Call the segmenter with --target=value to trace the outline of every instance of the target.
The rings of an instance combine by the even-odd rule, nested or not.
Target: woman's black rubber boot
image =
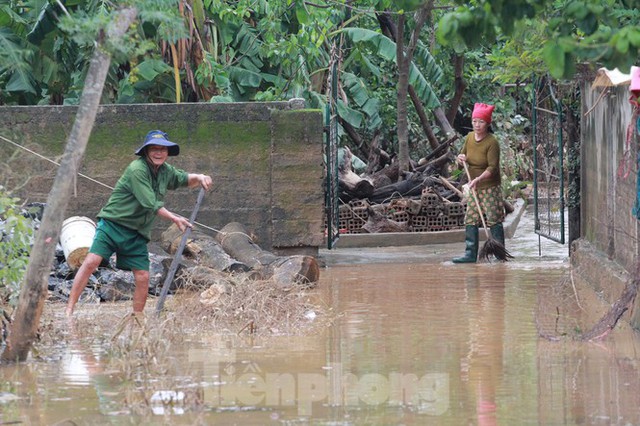
[[[476,263],[477,259],[478,252],[479,238],[479,231],[477,226],[467,225],[465,229],[465,240],[466,244],[465,255],[462,257],[452,259],[452,263]]]
[[[505,246],[505,237],[503,223],[498,223],[490,227],[490,232],[494,239],[501,243],[504,248]]]

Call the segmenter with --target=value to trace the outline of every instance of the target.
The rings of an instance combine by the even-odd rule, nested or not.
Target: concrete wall
[[[628,100],[629,96],[628,85],[606,88],[592,88],[588,86],[583,90],[582,118],[581,173],[582,190],[581,195],[581,236],[602,252],[610,259],[620,263],[628,272],[634,272],[638,251],[638,221],[632,212],[636,197],[636,184],[637,168],[636,163],[638,138],[634,129],[630,144],[626,145],[627,129],[632,120],[632,107]],[[619,169],[626,149],[628,149],[628,176],[619,173]],[[608,89],[607,93],[603,95],[604,89]]]
[[[270,103],[104,105],[100,107],[80,172],[112,188],[128,163],[137,157],[133,154],[149,130],[160,129],[168,133],[171,140],[180,144],[181,152],[178,157],[170,157],[168,162],[187,171],[212,175],[214,182],[213,192],[207,193],[196,220],[217,230],[230,222],[240,222],[256,235],[256,243],[265,249],[283,253],[316,253],[323,240],[323,213],[324,205],[322,141],[323,127],[321,111],[300,109],[297,101]],[[58,167],[11,144],[7,140],[15,142],[45,157],[56,160],[62,155],[77,109],[71,106],[41,107],[0,107],[0,156],[3,166],[0,172],[0,183],[26,202],[45,202]],[[77,190],[68,207],[67,216],[81,215],[93,218],[110,196],[110,189],[88,179],[77,177]],[[166,195],[166,208],[188,217],[196,202],[197,190],[181,189]],[[153,235],[155,239],[170,224],[158,218]]]
[[[591,88],[588,83],[582,90],[581,159],[581,237],[572,244],[571,264],[576,275],[610,306],[620,297],[626,286],[635,275],[639,248],[638,240],[639,234],[638,221],[632,211],[636,200],[637,168],[637,144],[639,140],[633,118],[633,109],[629,102],[628,85],[608,88]],[[640,298],[636,298],[634,307],[626,312],[623,317],[636,330],[640,329]],[[627,129],[630,123],[635,127],[627,145]],[[628,170],[620,167],[628,165]],[[624,162],[625,154],[628,161]]]

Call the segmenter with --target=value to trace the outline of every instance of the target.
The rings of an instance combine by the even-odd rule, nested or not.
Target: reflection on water
[[[554,311],[558,303],[547,290],[567,273],[564,266],[502,264],[454,266],[447,262],[426,263],[341,265],[323,270],[318,294],[339,315],[334,324],[316,336],[253,338],[237,336],[199,335],[170,350],[175,360],[170,371],[180,388],[164,388],[161,377],[145,395],[150,400],[175,395],[176,399],[151,410],[146,418],[132,417],[122,387],[123,374],[106,370],[104,346],[68,345],[58,360],[0,367],[0,390],[22,398],[17,401],[0,402],[0,423],[16,421],[28,424],[51,424],[69,418],[79,424],[161,423],[184,424],[274,424],[283,423],[384,424],[491,425],[538,424],[640,424],[637,343],[633,333],[617,330],[599,344],[566,341],[554,343],[539,339],[536,328],[536,310]],[[196,388],[199,401],[196,410],[184,400]]]
[[[65,352],[61,360],[61,373],[62,380],[66,385],[73,386],[85,386],[91,383],[92,372],[100,368],[98,362],[90,351],[90,349],[75,349],[71,348]]]

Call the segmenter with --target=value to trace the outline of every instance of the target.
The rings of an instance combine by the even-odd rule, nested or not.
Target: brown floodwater
[[[158,341],[148,355],[149,363],[143,366],[113,361],[110,337],[93,336],[91,325],[84,321],[78,338],[66,329],[64,339],[41,345],[28,363],[0,366],[0,424],[141,424],[204,424],[437,425],[617,425],[640,424],[640,389],[637,335],[623,324],[601,341],[589,343],[574,340],[570,337],[585,326],[582,312],[589,309],[589,299],[571,286],[565,247],[546,243],[538,257],[538,236],[520,232],[507,244],[517,259],[510,263],[455,265],[447,260],[462,250],[462,244],[327,252],[316,297],[334,317],[331,324],[306,335],[257,337],[240,334],[190,333],[177,344]],[[60,318],[64,306],[51,304],[46,308],[55,311],[49,328],[52,336],[66,323]],[[559,342],[539,337],[538,328],[559,337]],[[108,320],[111,307],[104,303],[100,308]],[[117,326],[117,315],[113,315],[113,332]],[[319,321],[310,310],[309,321]]]

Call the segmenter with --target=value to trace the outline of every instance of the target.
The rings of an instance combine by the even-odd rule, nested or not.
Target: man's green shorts
[[[143,270],[148,271],[150,266],[148,249],[147,245],[148,241],[140,234],[134,230],[120,225],[112,221],[105,219],[100,219],[97,226],[95,236],[91,247],[89,251],[100,256],[104,259],[108,260],[114,252],[116,255],[116,267],[125,270]]]

